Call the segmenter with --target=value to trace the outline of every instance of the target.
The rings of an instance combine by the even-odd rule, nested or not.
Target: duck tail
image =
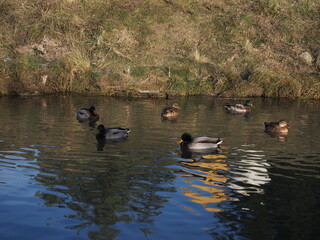
[[[223,140],[219,138],[218,139],[216,144],[219,145],[223,142]]]

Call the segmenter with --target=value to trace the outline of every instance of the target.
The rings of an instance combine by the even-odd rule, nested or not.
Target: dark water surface
[[[0,98],[1,123],[0,142],[0,239],[134,239],[176,239],[315,239],[319,237],[320,209],[320,111],[320,101],[251,99],[255,107],[249,115],[233,115],[225,112],[222,105],[232,100],[194,97],[167,101],[162,99],[130,100],[95,97],[48,96],[24,98]],[[130,127],[131,131],[128,141],[115,144],[98,145],[95,136],[95,126],[78,123],[75,116],[75,109],[95,105],[100,117],[100,123],[110,126]],[[224,141],[220,152],[209,155],[181,153],[176,142],[183,132],[221,137]],[[263,127],[263,121],[276,121],[285,118],[291,126],[287,138],[272,137],[265,133]],[[160,110],[174,101],[181,105],[181,113],[177,121],[161,121]]]

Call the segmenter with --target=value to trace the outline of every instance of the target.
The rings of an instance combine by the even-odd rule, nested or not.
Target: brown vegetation
[[[320,1],[303,0],[299,1],[291,0],[282,1],[268,0],[255,1],[249,0],[231,0],[223,1],[195,0],[191,1],[177,0],[124,0],[120,1],[112,0],[54,0],[50,1],[32,0],[28,1],[8,0],[0,0],[1,25],[0,46],[0,94],[41,94],[59,92],[72,92],[88,94],[104,94],[109,95],[147,90],[180,94],[199,94],[204,93],[220,96],[263,96],[320,98],[319,72],[320,68],[320,33]]]

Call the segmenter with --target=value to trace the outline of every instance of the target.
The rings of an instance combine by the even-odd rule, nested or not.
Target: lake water
[[[224,103],[235,102],[230,99],[218,99],[207,97],[197,97],[170,99],[118,99],[102,97],[62,96],[0,98],[1,123],[0,143],[0,240],[15,239],[122,239],[126,240],[147,239],[157,240],[168,239],[200,240],[231,239],[315,239],[319,236],[320,208],[320,101],[263,99],[250,99],[255,107],[248,115],[233,115],[226,112],[223,107]],[[101,145],[97,143],[95,136],[96,125],[81,124],[76,120],[75,109],[95,105],[100,117],[100,123],[110,127],[129,127],[131,131],[127,140],[119,143]],[[182,153],[176,143],[183,132],[189,132],[195,135],[207,134],[224,140],[220,151],[212,154]],[[283,118],[291,125],[287,138],[273,137],[264,132],[263,121],[277,121]],[[179,117],[174,121],[163,121],[160,116],[161,109],[176,101],[181,107]]]

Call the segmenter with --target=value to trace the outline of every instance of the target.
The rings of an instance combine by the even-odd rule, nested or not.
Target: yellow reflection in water
[[[194,184],[194,181],[190,180],[184,182],[188,183],[191,189],[183,191],[184,195],[191,198],[191,201],[202,205],[207,211],[212,212],[219,212],[223,211],[223,209],[210,207],[209,204],[215,203],[214,204],[223,202],[229,199],[225,191],[225,189],[221,188],[222,184],[227,182],[228,178],[220,172],[229,170],[225,160],[226,156],[222,155],[207,155],[202,157],[207,160],[201,161],[197,161],[193,160],[187,161],[181,161],[180,163],[186,168],[185,172],[188,173],[188,177],[193,177],[204,184]],[[204,196],[200,193],[205,193],[210,196]],[[192,189],[198,189],[199,191],[190,190]]]

